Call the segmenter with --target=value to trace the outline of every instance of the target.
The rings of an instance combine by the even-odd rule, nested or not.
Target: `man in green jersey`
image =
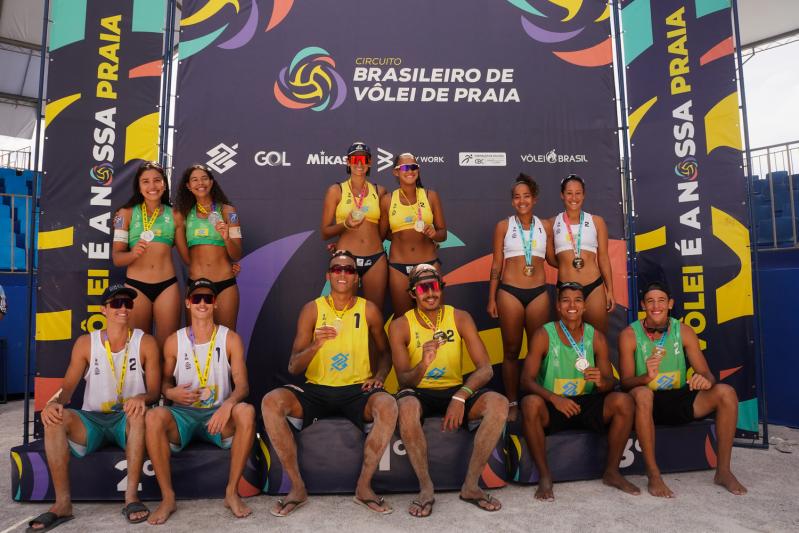
[[[715,411],[718,460],[715,482],[735,495],[746,494],[746,489],[730,471],[731,452],[737,421],[738,400],[735,390],[729,385],[717,383],[699,347],[698,338],[692,328],[668,316],[674,302],[665,283],[653,282],[646,285],[642,293],[641,305],[646,314],[644,319],[635,322],[622,331],[619,340],[619,351],[622,388],[630,392],[635,401],[635,430],[640,443],[648,478],[648,490],[653,496],[674,497],[673,493],[663,481],[655,459],[655,424],[679,425],[703,418]],[[690,365],[692,372],[686,370]]]
[[[558,289],[557,307],[561,321],[548,323],[536,331],[522,370],[521,383],[522,389],[530,393],[522,399],[523,429],[526,441],[539,473],[539,481],[535,496],[539,500],[554,500],[552,476],[547,463],[545,435],[568,429],[590,429],[600,433],[607,431],[608,455],[602,482],[630,494],[640,494],[639,489],[620,474],[619,464],[633,424],[634,404],[628,393],[612,392],[615,384],[605,336],[582,320],[585,304],[582,284],[566,281]]]

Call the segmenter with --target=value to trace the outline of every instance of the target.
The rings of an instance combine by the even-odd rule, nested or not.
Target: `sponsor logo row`
[[[259,150],[252,157],[255,164],[262,167],[290,167],[294,163],[309,165],[338,166],[346,165],[346,156],[338,154],[332,155],[322,151],[306,154],[303,159],[290,158],[285,150]],[[205,164],[217,173],[222,174],[236,166],[241,156],[238,143],[232,144],[219,143],[205,153],[210,157]],[[458,165],[462,167],[504,167],[508,165],[508,154],[504,152],[459,152],[457,157]],[[589,163],[586,154],[564,154],[552,149],[547,152],[519,154],[519,162],[530,164]],[[393,166],[394,153],[377,146],[376,159],[373,163],[379,173],[389,169]],[[421,164],[444,164],[451,161],[447,155],[417,155],[417,161]]]

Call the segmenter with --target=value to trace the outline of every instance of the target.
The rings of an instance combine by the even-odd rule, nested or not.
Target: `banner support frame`
[[[166,169],[168,162],[168,154],[167,147],[172,97],[171,93],[173,56],[174,52],[174,38],[176,14],[176,0],[168,0],[167,5],[166,22],[166,26],[164,34],[164,53],[162,63],[162,84],[160,130],[159,149],[159,158],[161,166]]]

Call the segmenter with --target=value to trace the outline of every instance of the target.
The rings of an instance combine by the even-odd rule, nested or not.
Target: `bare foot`
[[[714,479],[715,483],[724,487],[731,493],[737,495],[743,495],[747,493],[747,489],[742,485],[732,473],[728,471],[729,472],[716,472]]]
[[[551,478],[548,477],[544,478],[540,478],[538,484],[537,489],[535,493],[535,499],[543,501],[547,501],[551,502],[555,500],[554,499],[553,483]]]
[[[296,509],[307,502],[308,497],[307,492],[304,487],[297,489],[292,487],[291,491],[284,497],[277,500],[275,506],[269,511],[273,516],[282,517],[288,516],[290,514]]]
[[[665,483],[660,475],[658,474],[649,476],[648,481],[648,491],[653,497],[673,498],[674,494]]]
[[[230,509],[233,514],[238,518],[243,518],[249,516],[252,512],[251,508],[249,508],[239,496],[236,491],[226,495],[224,502],[225,507]]]
[[[614,487],[626,493],[634,495],[640,495],[640,489],[625,478],[617,471],[606,471],[603,477],[603,484]]]
[[[517,420],[519,412],[519,407],[517,406],[511,406],[509,409],[507,420],[508,422],[512,422]]]
[[[152,525],[160,525],[165,523],[176,510],[176,505],[174,500],[163,500],[156,510],[151,514],[147,522]]]

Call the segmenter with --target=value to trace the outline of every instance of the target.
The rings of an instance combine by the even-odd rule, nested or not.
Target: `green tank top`
[[[674,318],[669,318],[669,330],[665,333],[666,337],[664,345],[665,353],[658,369],[658,375],[648,385],[651,390],[666,390],[679,389],[686,386],[686,360],[680,332],[680,322]],[[636,339],[635,366],[636,376],[647,374],[646,361],[654,351],[655,343],[648,336],[640,320],[631,324]]]
[[[560,338],[556,329],[560,327],[555,321],[543,325],[549,337],[549,343],[546,356],[543,358],[538,375],[537,382],[549,391],[562,396],[577,396],[593,392],[594,383],[585,380],[582,373],[576,369],[575,364],[578,357],[576,351],[570,346],[565,345]],[[586,357],[591,367],[595,367],[593,348],[594,327],[585,322],[583,341],[586,352]]]
[[[158,242],[166,244],[171,247],[174,243],[175,225],[171,206],[162,204],[159,210],[158,216],[151,229],[156,237],[150,242]],[[144,228],[141,205],[135,205],[132,209],[131,218],[128,235],[128,243],[131,250],[139,240]],[[153,214],[149,213],[150,217]]]
[[[186,235],[188,247],[202,244],[220,246],[225,246],[224,240],[215,227],[208,222],[207,218],[199,218],[196,213],[196,204],[191,210],[188,215],[186,223]],[[217,208],[216,211],[222,216],[221,209]]]

